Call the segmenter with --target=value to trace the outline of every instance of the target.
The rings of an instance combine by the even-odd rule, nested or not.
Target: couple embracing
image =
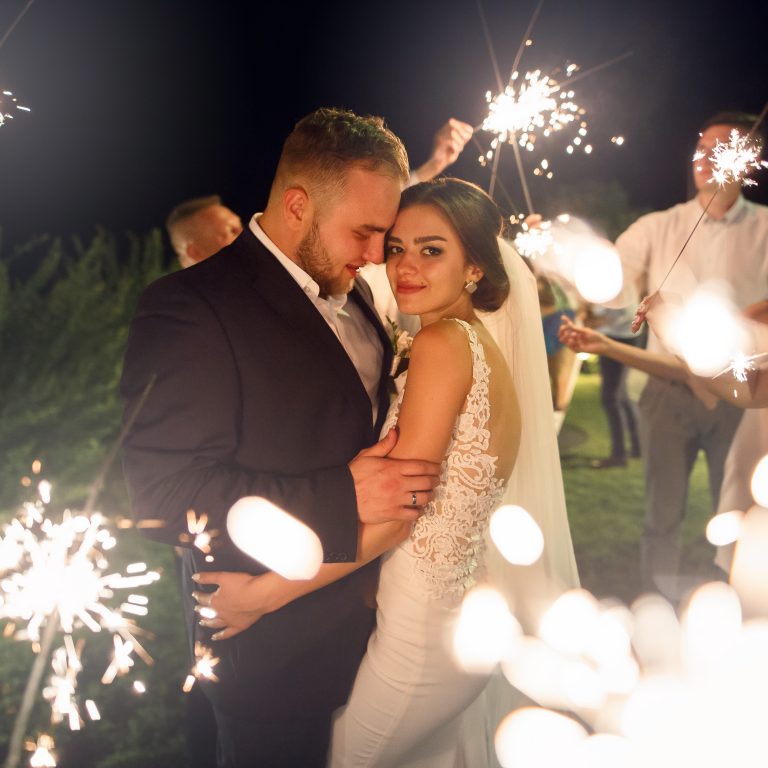
[[[575,583],[575,568],[566,519],[534,280],[518,256],[499,239],[503,221],[494,203],[477,186],[447,178],[401,190],[409,175],[405,148],[380,119],[324,108],[301,120],[285,142],[265,211],[230,245],[200,265],[162,278],[144,292],[131,329],[121,385],[130,412],[153,373],[158,377],[124,445],[124,466],[135,517],[164,519],[154,536],[174,545],[185,531],[187,509],[208,514],[210,529],[218,529],[213,567],[190,549],[196,584],[217,584],[217,591],[195,593],[218,614],[191,630],[219,656],[218,682],[205,684],[218,721],[218,764],[224,768],[345,766],[450,767],[467,758],[467,740],[486,738],[461,727],[463,713],[481,696],[489,678],[459,671],[446,643],[466,590],[492,576],[523,610]],[[244,496],[263,496],[311,527],[323,544],[324,564],[310,581],[287,581],[238,550],[226,536],[226,514]],[[413,342],[405,386],[390,407],[391,345],[358,270],[367,263],[381,263],[385,256],[388,279],[402,312],[419,316],[422,328]],[[505,566],[485,537],[489,515],[505,499],[529,508],[545,530],[545,558],[530,572]]]

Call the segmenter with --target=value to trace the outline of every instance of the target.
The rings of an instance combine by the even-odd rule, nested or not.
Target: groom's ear
[[[312,215],[309,198],[305,190],[301,187],[289,187],[283,194],[283,216],[290,229],[297,231],[302,230],[311,219]]]

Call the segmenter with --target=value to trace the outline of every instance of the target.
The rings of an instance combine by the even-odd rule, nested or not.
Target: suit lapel
[[[378,392],[378,417],[374,428],[375,434],[379,435],[389,408],[389,386],[390,372],[393,356],[392,344],[375,308],[370,288],[364,280],[358,277],[355,281],[355,285],[349,297],[360,307],[368,321],[372,324],[383,347],[383,355]]]

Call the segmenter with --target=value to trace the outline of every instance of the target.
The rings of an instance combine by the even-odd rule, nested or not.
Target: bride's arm
[[[414,338],[408,370],[407,381],[398,418],[399,440],[388,456],[406,459],[418,458],[439,463],[444,459],[456,419],[463,406],[472,383],[472,357],[466,333],[457,323],[450,320],[441,320],[424,327]]]
[[[464,403],[472,381],[472,361],[465,331],[452,321],[440,321],[422,329],[413,342],[407,383],[398,419],[399,440],[389,455],[395,458],[419,458],[441,463],[444,457],[456,419]],[[376,525],[361,525],[357,559],[356,563],[324,564],[312,580],[288,580],[273,572],[259,576],[228,572],[201,572],[194,577],[197,584],[214,584],[219,586],[215,593],[193,592],[200,606],[212,608],[217,616],[201,619],[202,625],[221,630],[214,635],[214,639],[226,639],[241,632],[267,613],[277,610],[292,601],[343,577],[372,560],[406,538],[410,530],[410,523],[393,522]]]

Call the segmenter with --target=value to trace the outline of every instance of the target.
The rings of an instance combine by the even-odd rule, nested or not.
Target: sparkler
[[[19,104],[16,98],[10,90],[3,90],[0,94],[0,126],[2,126],[9,120],[14,119],[14,110],[26,112],[31,112],[30,108]]]
[[[18,636],[33,640],[37,651],[10,737],[4,768],[17,768],[21,756],[25,729],[57,634],[62,630],[66,638],[81,624],[97,632],[104,628],[133,643],[137,653],[149,664],[151,659],[134,637],[138,630],[134,622],[121,614],[125,604],[118,609],[110,608],[102,601],[112,596],[112,589],[140,587],[146,577],[153,582],[159,574],[145,574],[146,565],[128,566],[128,575],[103,574],[108,565],[105,554],[117,542],[102,525],[104,518],[93,510],[99,491],[124,439],[153,388],[156,378],[153,373],[92,485],[82,512],[75,515],[65,510],[60,523],[56,524],[45,516],[45,507],[50,499],[50,483],[38,483],[39,499],[23,507],[23,525],[20,516],[14,519],[0,539],[0,561],[4,577],[0,585],[0,615],[5,618],[16,616],[27,623]],[[83,579],[86,595],[82,597],[67,590],[81,586],[79,579]],[[48,572],[64,577],[61,582],[45,582]],[[6,624],[5,636],[15,633],[15,626]],[[42,467],[35,461],[32,472],[38,475]]]
[[[194,650],[195,656],[195,663],[185,681],[182,688],[185,693],[190,691],[197,679],[206,679],[214,682],[218,682],[218,678],[214,671],[214,669],[221,659],[214,657],[212,650],[206,646],[199,642],[195,642]]]
[[[746,177],[748,173],[768,166],[768,162],[760,160],[760,156],[762,148],[760,142],[741,134],[734,128],[730,134],[728,143],[717,141],[709,160],[713,167],[711,183],[716,183],[721,187],[727,184],[740,183],[746,186],[754,186],[757,182]],[[701,160],[704,153],[698,152],[693,157],[694,162]]]
[[[533,44],[530,35],[543,4],[542,0],[536,6],[515,57],[511,74],[506,84],[502,80],[489,29],[480,0],[476,2],[497,84],[496,95],[489,91],[485,94],[489,109],[487,116],[474,130],[483,130],[495,134],[490,149],[480,154],[479,161],[483,166],[492,163],[489,194],[493,195],[498,171],[501,149],[504,143],[511,144],[519,177],[529,214],[534,210],[523,167],[520,148],[533,152],[538,138],[547,138],[569,126],[575,127],[575,131],[565,150],[568,155],[580,150],[590,155],[594,147],[586,141],[588,126],[585,116],[587,111],[576,103],[574,91],[570,87],[575,81],[630,56],[631,51],[578,74],[579,66],[573,63],[567,64],[563,77],[558,78],[559,70],[546,75],[539,69],[521,74],[519,66],[523,51]],[[532,173],[550,179],[554,176],[548,160],[543,159]],[[614,144],[623,144],[623,137],[613,137]]]
[[[81,657],[82,639],[75,643],[74,635],[81,627],[97,633],[106,630],[113,634],[115,651],[101,681],[107,684],[133,666],[132,652],[138,653],[147,664],[153,661],[136,637],[143,632],[128,614],[145,614],[147,598],[131,593],[121,605],[113,605],[118,590],[133,590],[154,583],[160,575],[141,564],[129,565],[125,574],[108,571],[107,552],[117,544],[100,513],[75,513],[65,510],[57,523],[45,510],[50,497],[50,484],[40,481],[41,499],[23,506],[21,514],[6,526],[0,539],[0,563],[3,569],[0,584],[0,618],[10,622],[14,639],[30,641],[38,651],[38,661],[45,663],[56,636],[62,633],[64,645],[52,654],[53,673],[42,695],[51,703],[53,723],[67,718],[71,729],[78,730],[82,722],[76,697],[77,677],[82,668]],[[89,705],[88,710],[93,718],[96,705]],[[8,766],[13,765],[10,752]]]
[[[515,237],[513,243],[516,250],[523,256],[533,259],[545,255],[554,244],[554,240],[551,231],[551,221],[542,221],[536,227],[531,227],[524,223],[521,230]]]

